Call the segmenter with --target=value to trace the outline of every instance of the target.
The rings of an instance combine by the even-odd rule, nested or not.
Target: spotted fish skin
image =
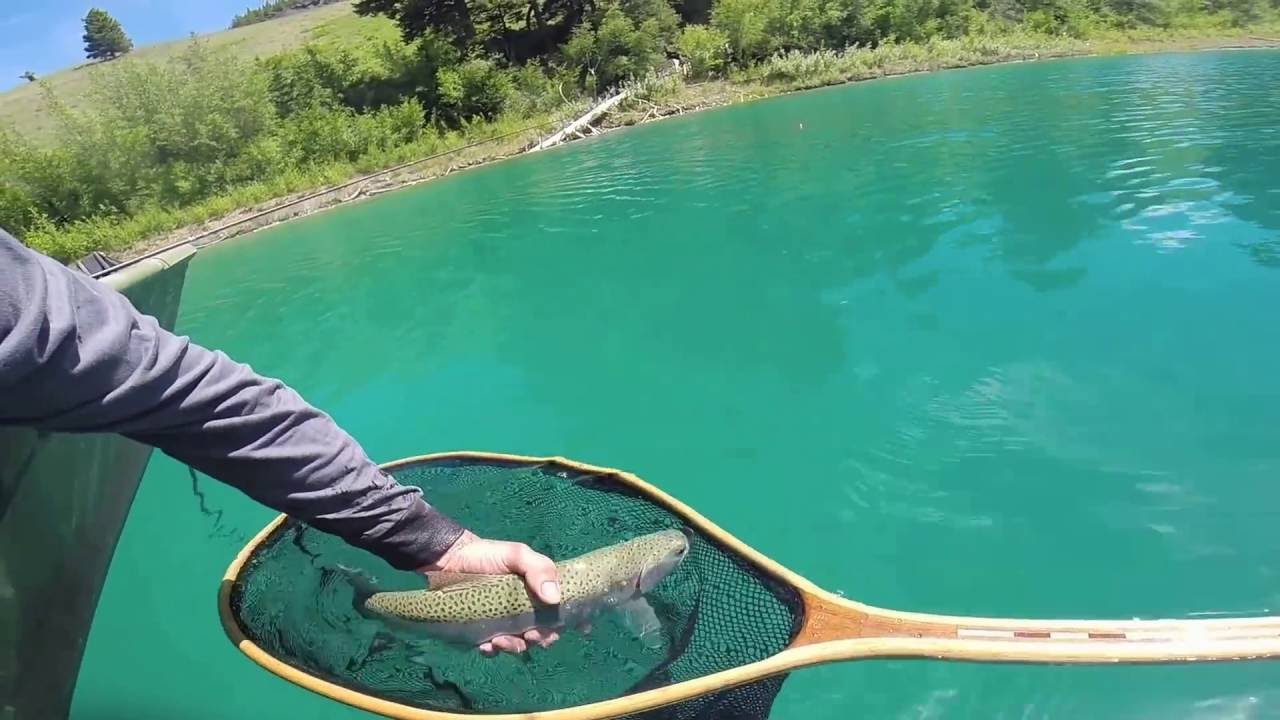
[[[502,575],[450,576],[452,584],[423,590],[374,593],[363,602],[366,609],[398,624],[444,639],[479,644],[497,635],[520,634],[535,627],[552,629],[582,625],[604,610],[638,600],[677,567],[688,552],[688,538],[680,530],[665,530],[641,536],[556,563],[560,579],[562,601],[557,607],[535,602],[520,576]]]

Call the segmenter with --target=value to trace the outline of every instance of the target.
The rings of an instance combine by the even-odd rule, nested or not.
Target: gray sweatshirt
[[[248,367],[164,330],[154,318],[139,313],[121,293],[29,249],[0,229],[0,425],[20,425],[48,431],[117,433],[154,447],[197,470],[239,489],[256,501],[378,555],[399,569],[415,569],[435,561],[462,534],[462,527],[427,504],[418,489],[397,484],[369,459],[359,445],[330,419],[281,382],[257,375]]]

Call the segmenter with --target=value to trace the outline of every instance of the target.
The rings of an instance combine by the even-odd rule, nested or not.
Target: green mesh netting
[[[797,592],[760,572],[711,539],[693,531],[687,559],[647,596],[662,624],[661,638],[640,641],[613,612],[598,617],[588,635],[567,629],[551,648],[534,648],[526,655],[485,658],[476,651],[390,626],[355,609],[363,596],[349,572],[353,568],[374,579],[382,591],[424,588],[422,576],[394,570],[384,562],[333,537],[291,520],[280,527],[251,555],[230,595],[231,609],[245,635],[269,654],[314,676],[367,695],[423,709],[471,714],[528,712],[572,707],[674,684],[763,659],[785,649],[799,628],[803,606]],[[561,465],[447,458],[403,466],[390,473],[401,483],[421,487],[429,501],[482,536],[521,541],[558,561],[658,529],[687,528],[679,518],[607,474],[588,474]],[[636,718],[766,718],[784,677],[779,676],[632,716]]]

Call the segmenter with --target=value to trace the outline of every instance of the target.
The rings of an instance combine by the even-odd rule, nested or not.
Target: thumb
[[[522,576],[531,592],[543,602],[554,605],[561,601],[561,593],[557,568],[551,559],[526,547],[522,547],[516,554],[511,569]]]

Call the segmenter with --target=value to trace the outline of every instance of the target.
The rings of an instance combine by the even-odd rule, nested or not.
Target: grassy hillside
[[[246,58],[266,57],[311,41],[347,45],[358,45],[373,38],[398,36],[398,30],[392,21],[383,17],[358,17],[353,11],[350,3],[340,3],[302,11],[243,27],[200,36],[212,47],[229,49]],[[41,85],[45,83],[74,108],[84,104],[91,74],[112,63],[126,62],[131,58],[162,60],[177,56],[188,46],[189,37],[173,41],[139,48],[123,58],[105,63],[89,62],[42,77],[40,83],[28,83],[0,95],[0,126],[12,124],[21,134],[34,138],[46,138],[52,128]]]

